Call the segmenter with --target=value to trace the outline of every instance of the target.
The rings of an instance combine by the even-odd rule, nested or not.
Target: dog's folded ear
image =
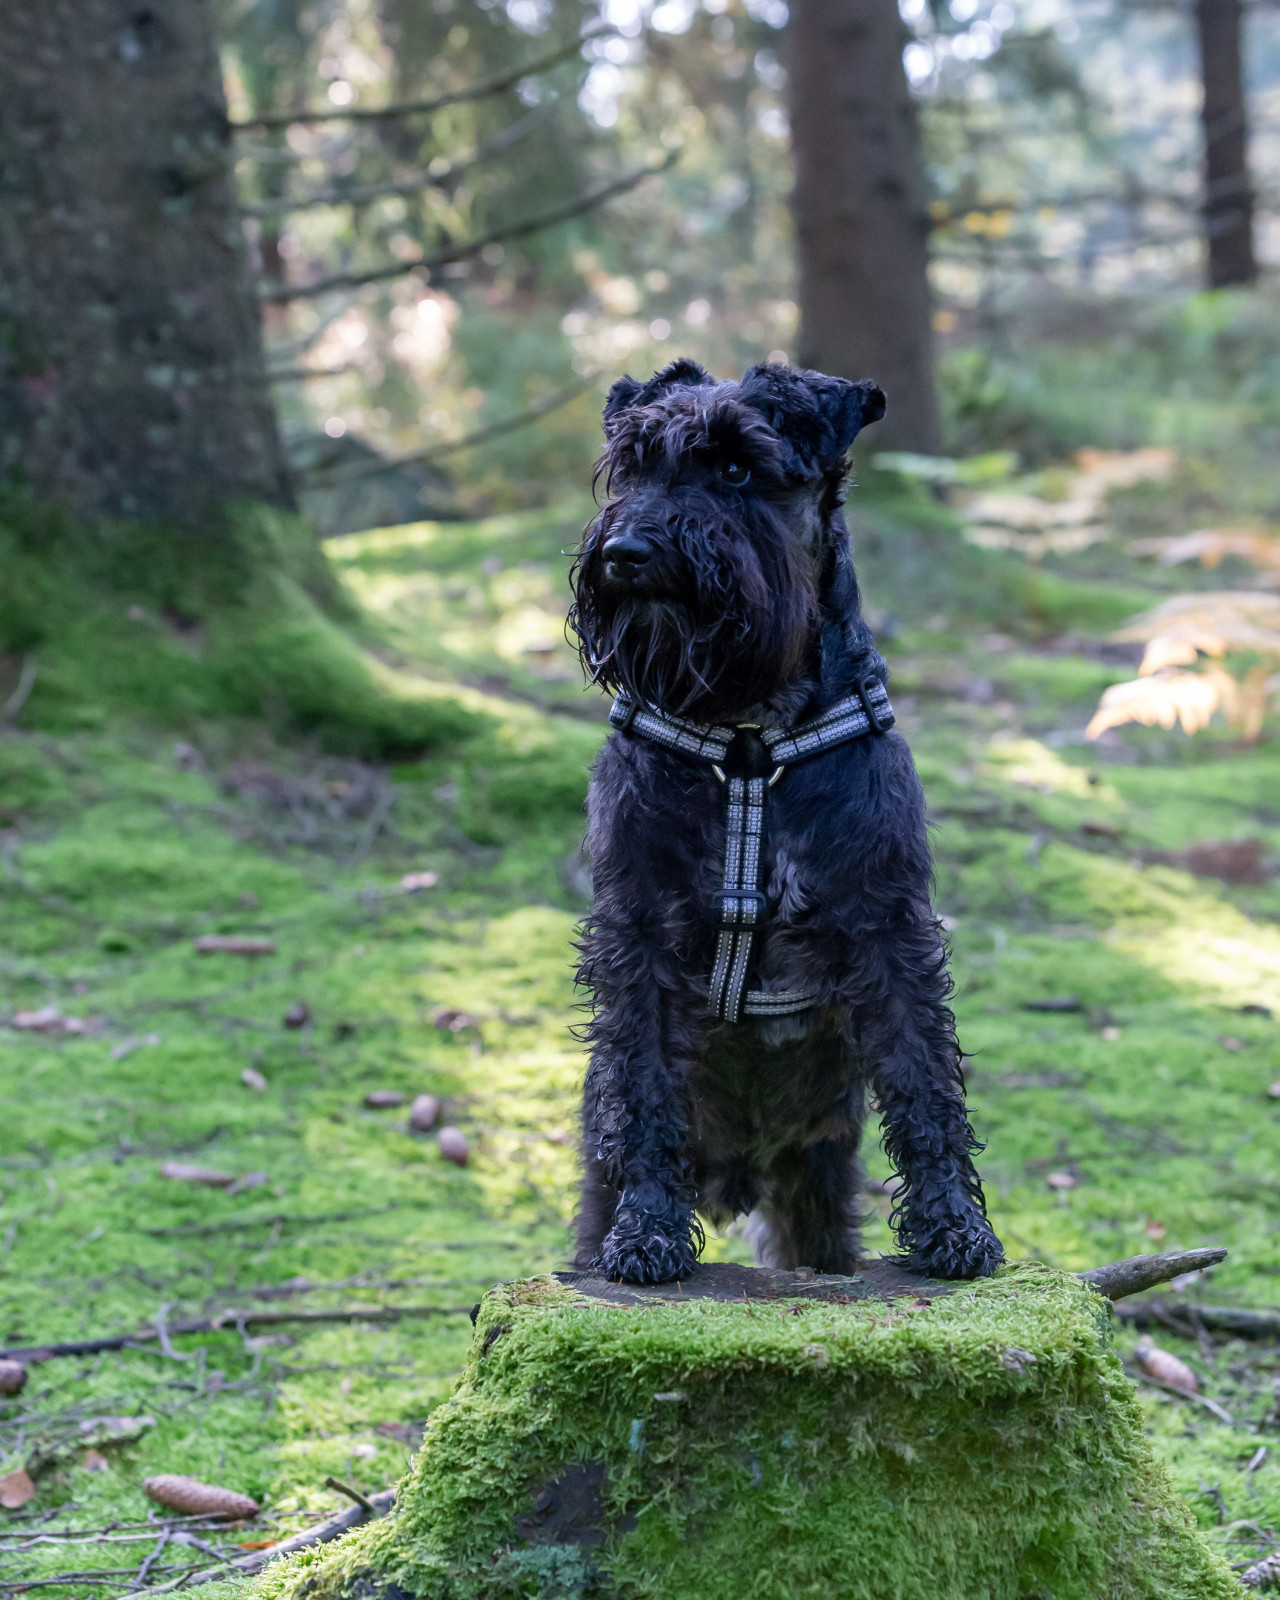
[[[603,419],[606,436],[611,436],[616,428],[618,419],[622,413],[636,406],[648,405],[671,389],[681,387],[703,387],[714,384],[715,380],[700,364],[690,358],[679,358],[657,372],[647,382],[641,382],[627,375],[616,381],[611,387],[603,412]]]
[[[775,363],[764,363],[749,369],[741,383],[741,400],[760,412],[792,451],[791,470],[802,476],[826,475],[842,463],[844,456],[861,429],[883,417],[887,405],[883,391],[872,381],[855,382],[809,370],[795,369]]]

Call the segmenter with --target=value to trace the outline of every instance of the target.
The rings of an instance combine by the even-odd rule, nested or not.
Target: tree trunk
[[[1247,164],[1246,115],[1241,46],[1242,0],[1196,0],[1196,18],[1203,79],[1204,193],[1203,214],[1207,256],[1207,278],[1210,289],[1255,282],[1257,277],[1253,238],[1253,197]]]
[[[291,493],[264,371],[258,308],[232,185],[230,138],[208,0],[0,0],[0,470],[87,511],[191,524],[219,502],[243,495],[291,505]]]
[[[888,413],[875,434],[877,445],[933,453],[940,449],[940,418],[934,381],[930,294],[927,276],[928,217],[924,196],[916,113],[901,60],[905,36],[895,0],[792,0],[788,33],[791,126],[795,166],[793,210],[798,242],[801,363],[841,376],[878,381],[888,394]]]

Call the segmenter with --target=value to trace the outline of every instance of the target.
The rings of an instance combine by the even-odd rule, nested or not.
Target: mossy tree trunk
[[[937,453],[942,441],[934,371],[927,245],[928,221],[916,113],[901,58],[906,36],[895,0],[792,0],[787,39],[795,181],[792,205],[797,237],[801,328],[799,352],[801,363],[853,379],[873,378],[889,395],[888,413],[876,432],[877,445]]]
[[[82,510],[191,524],[218,502],[248,495],[288,506],[291,493],[264,370],[259,314],[232,184],[230,133],[208,0],[5,0],[0,7],[0,469]]]

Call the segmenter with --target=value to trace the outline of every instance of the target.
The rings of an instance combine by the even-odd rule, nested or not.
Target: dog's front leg
[[[941,945],[917,937],[906,942],[921,947],[904,952],[911,959],[895,961],[888,992],[862,1028],[862,1046],[874,1065],[873,1083],[884,1128],[884,1148],[903,1181],[891,1220],[914,1269],[947,1279],[989,1276],[1003,1259],[1003,1249],[987,1219],[981,1183],[971,1157],[979,1148],[967,1116],[954,1021],[946,1001],[950,986]]]
[[[584,1100],[584,1155],[587,1173],[579,1236],[579,1265],[593,1267],[611,1279],[637,1283],[664,1282],[688,1276],[704,1240],[695,1215],[687,1139],[686,1081],[691,1045],[688,1028],[681,1025],[679,999],[642,979],[619,986],[597,986],[595,1015],[590,1026],[592,1053]]]

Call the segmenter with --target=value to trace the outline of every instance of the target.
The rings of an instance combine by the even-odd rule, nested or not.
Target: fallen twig
[[[325,1310],[301,1309],[286,1311],[262,1311],[229,1309],[213,1316],[169,1324],[165,1330],[169,1338],[183,1335],[246,1329],[257,1326],[362,1322],[395,1322],[405,1319],[469,1315],[471,1307],[405,1306],[367,1306]],[[0,1350],[0,1357],[19,1359],[27,1364],[67,1356],[79,1356],[136,1347],[160,1340],[158,1327],[133,1332],[79,1341]]]
[[[230,1562],[193,1578],[188,1587],[192,1587],[236,1573],[250,1574],[256,1572],[272,1560],[295,1551],[333,1540],[350,1529],[360,1525],[371,1516],[379,1517],[391,1511],[395,1498],[395,1490],[387,1490],[368,1497],[369,1511],[360,1505],[355,1505],[329,1519],[267,1549]]]
[[[1236,1421],[1228,1411],[1212,1398],[1199,1393],[1161,1380],[1144,1371],[1130,1373],[1141,1383],[1158,1388],[1176,1397],[1198,1403],[1227,1425],[1234,1426]]]
[[[150,1237],[201,1237],[232,1232],[247,1231],[262,1227],[328,1223],[362,1219],[385,1214],[402,1208],[404,1202],[394,1202],[386,1205],[322,1214],[292,1214],[279,1212],[248,1218],[234,1218],[210,1224],[191,1224],[144,1230]]]
[[[369,1514],[373,1514],[374,1508],[370,1499],[361,1492],[345,1482],[329,1474],[324,1481],[326,1486],[345,1496],[361,1507]]]
[[[150,1571],[163,1553],[169,1542],[171,1535],[170,1529],[164,1529],[152,1551],[145,1557],[138,1569],[135,1581],[136,1587],[142,1587],[146,1585]]]
[[[1197,1320],[1206,1331],[1230,1334],[1238,1337],[1256,1339],[1280,1338],[1280,1309],[1258,1309],[1189,1303],[1185,1305],[1158,1300],[1150,1300],[1116,1308],[1116,1316],[1138,1328],[1160,1323],[1190,1339],[1195,1337]]]
[[[35,684],[38,669],[36,660],[32,655],[24,658],[16,687],[0,708],[0,726],[11,724],[24,706]]]

